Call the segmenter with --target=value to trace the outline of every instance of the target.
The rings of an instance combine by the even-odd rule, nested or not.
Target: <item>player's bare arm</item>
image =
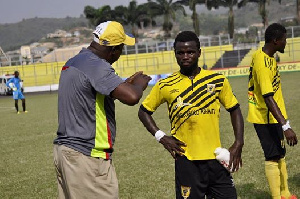
[[[184,150],[180,147],[185,146],[186,146],[185,143],[182,142],[178,140],[172,136],[164,135],[164,136],[160,138],[159,142],[168,150],[174,159],[176,158],[176,155],[182,155],[184,152]],[[159,131],[159,129],[156,124],[152,116],[147,113],[140,108],[138,114],[138,116],[140,120],[149,132],[154,136],[155,136],[155,133]]]
[[[143,92],[146,88],[148,85],[148,83],[151,79],[151,77],[141,72],[139,72],[131,76],[129,81],[126,81],[118,86],[111,94],[112,97],[117,99],[123,103],[132,106],[138,103],[142,96]]]
[[[282,114],[277,104],[273,98],[273,96],[269,96],[264,98],[266,104],[268,108],[272,114],[276,119],[282,126],[288,123],[287,122],[287,121]],[[296,135],[292,128],[286,128],[288,129],[284,130],[284,134],[286,138],[287,142],[289,146],[293,146],[297,144],[298,140]]]
[[[241,159],[242,150],[244,143],[244,122],[240,107],[239,107],[234,110],[230,112],[231,121],[233,128],[234,131],[235,141],[231,147],[229,148],[230,156],[229,166],[229,170],[234,171],[238,171],[239,169],[242,165],[242,157]]]

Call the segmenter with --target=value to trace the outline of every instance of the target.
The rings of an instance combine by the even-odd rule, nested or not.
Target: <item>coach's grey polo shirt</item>
[[[57,137],[54,141],[54,144],[62,144],[88,156],[105,158],[110,160],[116,135],[115,106],[114,101],[109,95],[123,81],[116,73],[109,63],[99,57],[87,49],[82,49],[79,54],[69,60],[62,69],[59,82],[58,99],[58,120],[59,124],[57,133]]]

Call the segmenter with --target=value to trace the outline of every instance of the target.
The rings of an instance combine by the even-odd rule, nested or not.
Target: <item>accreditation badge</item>
[[[181,193],[184,199],[189,199],[187,198],[191,195],[190,194],[191,187],[181,186]]]
[[[207,84],[207,92],[211,94],[214,94],[216,89],[216,88],[215,84]]]

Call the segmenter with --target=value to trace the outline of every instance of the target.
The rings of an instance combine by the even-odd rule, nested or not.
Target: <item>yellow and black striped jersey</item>
[[[249,107],[247,119],[250,123],[265,124],[274,123],[278,123],[277,121],[267,107],[263,97],[273,96],[284,117],[287,119],[287,116],[284,101],[282,94],[280,75],[275,58],[271,57],[264,53],[262,49],[258,49],[254,54],[252,58],[249,75],[248,90],[248,105]]]
[[[167,101],[169,117],[171,125],[171,135],[182,141],[187,145],[185,148],[185,156],[190,160],[200,160],[215,159],[214,151],[216,148],[221,146],[219,129],[220,103],[229,111],[233,110],[239,106],[237,99],[233,94],[230,84],[225,76],[211,71],[201,69],[200,72],[193,80],[177,71],[168,77],[157,82],[141,105],[142,109],[150,114],[151,114],[163,103]]]

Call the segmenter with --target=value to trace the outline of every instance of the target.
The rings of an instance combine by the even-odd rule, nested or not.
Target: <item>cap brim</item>
[[[135,38],[133,37],[128,36],[130,35],[126,35],[125,41],[123,43],[126,45],[135,45]]]

